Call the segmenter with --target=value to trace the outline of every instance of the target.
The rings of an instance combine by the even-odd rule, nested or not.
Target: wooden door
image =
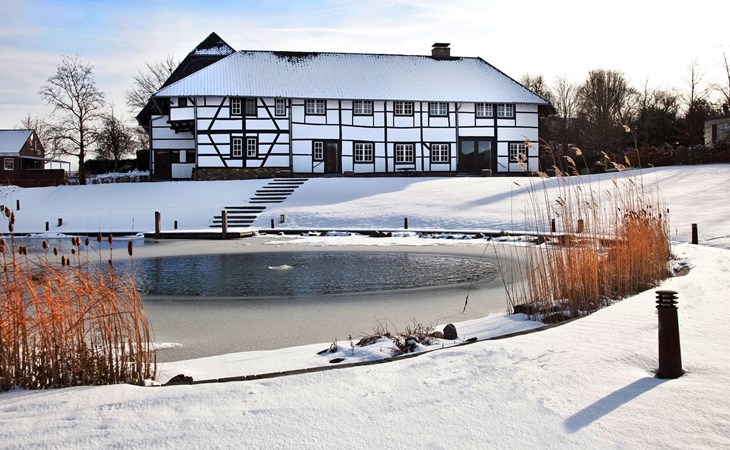
[[[335,141],[331,142],[324,142],[324,165],[325,163],[324,172],[327,174],[337,174],[341,173],[341,160],[340,143]]]

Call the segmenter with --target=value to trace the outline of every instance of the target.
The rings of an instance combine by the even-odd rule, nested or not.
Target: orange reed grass
[[[72,238],[72,256],[59,255],[58,249],[54,249],[51,257],[47,242],[43,242],[43,253],[28,256],[27,248],[16,246],[12,232],[8,239],[2,236],[2,295],[0,299],[0,390],[7,390],[16,386],[27,389],[122,383],[144,384],[145,380],[155,379],[157,369],[152,334],[141,299],[130,276],[117,277],[110,258],[108,264],[94,264],[81,255],[81,242],[79,238]]]
[[[511,311],[526,312],[534,319],[553,322],[588,314],[615,301],[651,288],[669,275],[669,261],[671,257],[669,238],[668,210],[657,194],[645,189],[640,175],[631,174],[621,165],[608,162],[618,170],[606,187],[601,188],[598,181],[583,182],[572,159],[567,158],[572,173],[562,173],[555,167],[558,177],[549,179],[541,173],[542,188],[533,181],[530,190],[531,200],[525,220],[525,228],[549,236],[545,243],[527,249],[522,266],[512,270],[525,281],[511,286],[507,295]],[[555,232],[545,230],[549,223],[555,223]]]

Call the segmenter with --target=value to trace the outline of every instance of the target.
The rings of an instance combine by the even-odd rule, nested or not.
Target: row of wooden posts
[[[221,210],[222,226],[221,234],[224,236],[228,233],[228,214],[226,210]],[[155,211],[155,237],[159,238],[162,229],[161,226],[161,214],[159,211]],[[696,245],[699,243],[698,236],[698,225],[695,223],[691,223],[691,243]],[[576,233],[582,233],[584,230],[584,219],[578,219],[577,224]],[[551,233],[556,233],[556,220],[552,217],[550,224],[550,229]],[[408,217],[404,217],[403,229],[409,229]],[[63,218],[58,218],[56,227],[61,227],[63,224]],[[285,223],[285,214],[280,215],[279,223]],[[275,221],[272,217],[270,224],[271,229],[275,229]],[[45,231],[49,231],[50,227],[50,222],[46,221],[45,224]],[[20,201],[16,200],[16,210],[20,210]],[[178,230],[178,221],[174,220],[174,229]],[[4,210],[4,204],[2,209]]]

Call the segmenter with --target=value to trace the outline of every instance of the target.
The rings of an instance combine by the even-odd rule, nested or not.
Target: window
[[[354,150],[354,159],[356,163],[365,163],[374,161],[374,147],[373,143],[355,143]]]
[[[232,149],[231,153],[232,157],[240,158],[243,154],[243,139],[239,137],[234,137],[232,141],[231,147]]]
[[[396,144],[395,149],[395,163],[410,163],[414,162],[414,144]]]
[[[325,115],[325,101],[316,99],[306,99],[305,102],[305,113],[309,115]]]
[[[450,158],[450,144],[443,144],[431,143],[431,163],[448,163]]]
[[[231,97],[230,102],[231,115],[241,115],[242,113],[242,99],[240,98],[232,98]]]
[[[445,102],[429,102],[429,115],[434,116],[446,116],[448,113],[448,104]]]
[[[9,171],[15,170],[14,169],[14,159],[12,158],[4,158],[4,170]]]
[[[527,155],[526,150],[526,146],[524,142],[517,143],[513,142],[514,143],[509,143],[509,162],[519,162],[524,159]]]
[[[195,163],[195,151],[193,150],[189,150],[187,151],[186,152],[186,162],[189,163]]]
[[[248,116],[256,116],[257,114],[257,102],[256,98],[246,98],[245,101],[245,115]]]
[[[476,117],[480,118],[484,118],[493,117],[494,112],[493,111],[493,105],[488,103],[476,103]]]
[[[394,114],[398,116],[412,116],[414,108],[413,107],[413,102],[407,101],[394,101]]]
[[[373,115],[373,101],[357,100],[353,102],[353,111],[354,115]]]
[[[315,141],[313,144],[313,159],[319,161],[323,160],[324,158],[324,143],[321,141]]]
[[[497,116],[500,117],[514,117],[514,105],[512,104],[498,104],[497,107]]]
[[[179,99],[178,97],[178,102],[177,106],[180,107],[187,107],[188,105],[187,98],[185,97],[180,97]]]
[[[246,145],[246,154],[248,158],[254,158],[258,157],[258,155],[257,138],[247,138]]]
[[[276,98],[275,101],[275,116],[286,116],[286,114],[287,104],[286,99],[280,98]]]

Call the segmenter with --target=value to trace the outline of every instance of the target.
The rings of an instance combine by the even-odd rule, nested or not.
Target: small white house
[[[235,51],[213,33],[186,58],[137,118],[141,125],[149,129],[151,146],[151,172],[154,179],[227,179],[274,176],[281,171],[299,175],[384,175],[406,173],[432,175],[525,173],[538,170],[538,116],[552,110],[548,102],[478,57],[451,57],[449,44],[435,44],[430,56],[307,52]]]

